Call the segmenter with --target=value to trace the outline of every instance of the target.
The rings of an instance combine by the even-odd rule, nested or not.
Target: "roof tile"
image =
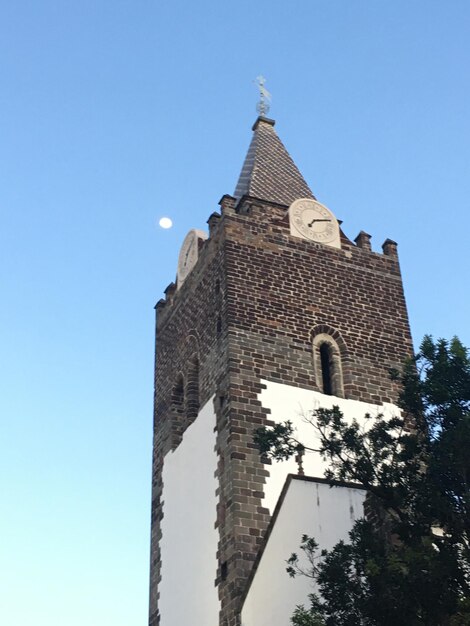
[[[315,198],[300,172],[274,130],[274,121],[260,116],[253,127],[254,132],[234,194],[237,199],[246,194],[260,199],[287,205],[299,198]]]

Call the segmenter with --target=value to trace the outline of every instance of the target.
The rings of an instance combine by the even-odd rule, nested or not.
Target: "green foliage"
[[[298,606],[295,610],[291,620],[292,626],[325,626],[325,622],[321,615],[317,611],[316,613],[311,610],[307,610],[302,606]]]
[[[425,337],[418,355],[407,363],[401,373],[391,373],[403,386],[400,401],[403,416],[391,419],[366,416],[366,428],[345,419],[338,407],[315,410],[309,419],[319,435],[321,456],[328,462],[327,478],[358,483],[369,489],[369,503],[378,521],[360,520],[353,526],[348,543],[340,542],[332,550],[320,552],[314,538],[302,537],[302,559],[294,553],[287,563],[290,576],[302,574],[313,577],[320,595],[311,595],[309,608],[298,607],[292,619],[293,626],[470,626],[470,376],[470,362],[467,351],[457,339],[433,341],[431,337]],[[288,422],[270,429],[259,429],[256,441],[264,442],[263,453],[277,460],[288,458],[300,450],[292,424]]]
[[[304,450],[304,446],[293,438],[294,429],[290,420],[283,423],[279,423],[270,428],[260,428],[255,432],[254,441],[257,445],[261,454],[268,455],[272,458],[278,461],[286,460],[295,454]]]

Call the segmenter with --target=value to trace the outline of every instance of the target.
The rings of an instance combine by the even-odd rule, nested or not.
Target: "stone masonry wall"
[[[187,365],[195,351],[199,356],[199,390],[201,406],[212,395],[216,395],[219,504],[213,518],[219,530],[219,571],[215,573],[221,604],[220,626],[239,626],[241,602],[247,579],[269,521],[269,512],[263,505],[263,486],[270,467],[262,463],[252,441],[254,429],[269,422],[269,416],[258,400],[262,379],[317,390],[312,359],[312,328],[332,329],[340,340],[345,397],[375,403],[396,401],[397,389],[388,377],[389,368],[398,367],[413,350],[395,243],[386,241],[383,254],[371,252],[367,236],[360,237],[357,247],[343,236],[341,250],[328,247],[291,236],[286,215],[287,208],[247,198],[235,210],[233,198],[225,196],[222,202],[222,217],[210,219],[211,236],[203,245],[198,263],[178,292],[167,288],[167,300],[157,305],[156,387],[152,527],[150,626],[158,624],[157,609],[159,569],[159,521],[161,517],[161,469],[165,453],[177,445],[188,422],[172,406],[172,389],[179,375],[186,376]]]

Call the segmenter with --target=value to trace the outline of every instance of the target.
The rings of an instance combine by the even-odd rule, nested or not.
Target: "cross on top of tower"
[[[264,87],[266,80],[261,74],[256,79],[256,80],[260,94],[260,99],[257,105],[257,111],[259,115],[264,117],[268,113],[270,108],[271,96],[270,92]]]

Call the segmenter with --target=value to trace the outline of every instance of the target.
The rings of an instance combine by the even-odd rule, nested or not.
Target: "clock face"
[[[199,239],[206,240],[208,235],[203,231],[195,229],[189,231],[184,240],[179,254],[177,274],[177,287],[180,288],[186,278],[197,262],[199,249]]]
[[[297,200],[290,206],[289,211],[291,234],[303,238],[320,243],[335,247],[340,247],[339,232],[339,225],[334,215],[329,209],[312,199],[307,198]]]

